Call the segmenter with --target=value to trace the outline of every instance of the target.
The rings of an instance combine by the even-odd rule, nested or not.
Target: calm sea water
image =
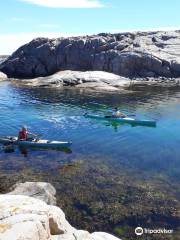
[[[44,139],[61,140],[71,140],[73,143],[71,150],[67,152],[47,150],[30,150],[24,155],[18,148],[12,153],[5,153],[1,148],[0,157],[0,171],[8,174],[23,171],[28,168],[39,174],[47,172],[57,176],[55,185],[58,189],[58,181],[61,182],[61,177],[59,173],[59,168],[68,164],[73,164],[80,161],[87,162],[89,169],[93,169],[93,177],[97,169],[97,175],[102,163],[107,167],[106,172],[106,178],[112,178],[112,173],[124,175],[128,178],[137,182],[143,179],[150,181],[160,176],[164,180],[164,184],[169,180],[172,185],[169,190],[179,187],[180,179],[180,89],[152,89],[138,88],[134,93],[113,94],[85,93],[73,90],[67,90],[25,89],[14,86],[6,82],[0,83],[0,135],[17,135],[20,128],[24,124],[28,126],[30,131],[42,134]],[[123,125],[113,125],[107,122],[102,122],[90,119],[84,118],[83,113],[87,113],[105,114],[115,106],[119,107],[124,112],[130,114],[134,114],[139,118],[152,120],[157,120],[157,127],[153,128],[140,126],[133,127],[127,124]],[[179,202],[180,192],[176,191],[173,197]],[[74,206],[80,211],[83,207]],[[94,183],[98,192],[99,187]],[[88,181],[93,181],[90,177]],[[95,225],[94,229],[99,229]],[[77,225],[82,226],[79,222]],[[77,174],[81,175],[81,171]],[[65,204],[61,204],[66,208]]]

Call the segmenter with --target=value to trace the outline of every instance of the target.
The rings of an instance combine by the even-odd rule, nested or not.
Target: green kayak
[[[118,123],[127,123],[132,125],[136,125],[147,126],[156,127],[156,121],[150,120],[142,120],[129,117],[121,118],[116,118],[109,116],[104,116],[89,114],[85,114],[84,116],[88,118],[90,118],[98,120],[110,121]]]

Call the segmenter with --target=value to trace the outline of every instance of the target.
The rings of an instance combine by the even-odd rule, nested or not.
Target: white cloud
[[[103,7],[103,3],[102,5],[99,0],[19,0],[21,1],[37,5],[46,7],[55,8],[96,8]]]

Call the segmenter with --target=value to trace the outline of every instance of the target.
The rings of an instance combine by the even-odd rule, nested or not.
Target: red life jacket
[[[19,140],[27,140],[28,136],[28,132],[25,130],[23,130],[19,132]]]

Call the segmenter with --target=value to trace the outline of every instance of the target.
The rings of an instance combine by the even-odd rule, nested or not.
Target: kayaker
[[[38,137],[37,136],[36,134],[31,134],[33,133],[28,132],[28,130],[26,126],[23,126],[20,132],[19,131],[18,140],[21,141],[25,141],[29,140],[29,135],[34,136]]]
[[[128,116],[123,113],[119,111],[117,107],[115,107],[113,113],[112,112],[112,117],[117,118],[124,118]]]

